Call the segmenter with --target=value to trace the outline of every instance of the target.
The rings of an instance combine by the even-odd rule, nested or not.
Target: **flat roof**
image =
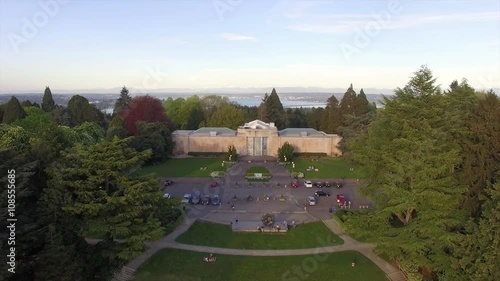
[[[204,135],[211,136],[214,132],[216,136],[235,136],[237,132],[233,130],[228,128],[222,127],[204,127],[197,130],[189,134],[198,136],[202,135]]]
[[[304,135],[308,137],[312,136],[323,137],[328,135],[322,131],[318,131],[312,128],[287,128],[278,132],[280,136],[299,137]]]

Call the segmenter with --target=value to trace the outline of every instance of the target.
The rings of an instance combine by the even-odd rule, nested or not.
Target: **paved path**
[[[147,245],[149,249],[147,253],[129,262],[126,267],[135,271],[140,266],[155,253],[159,250],[165,248],[172,248],[200,252],[229,255],[262,256],[277,256],[306,255],[332,253],[344,251],[357,251],[364,255],[377,265],[388,277],[392,281],[405,281],[406,279],[400,271],[392,265],[378,256],[373,252],[374,246],[373,244],[359,242],[344,233],[338,223],[333,219],[323,220],[326,226],[335,234],[344,240],[344,244],[335,246],[329,246],[317,248],[305,249],[271,250],[232,249],[183,244],[176,242],[175,239],[189,228],[194,223],[195,219],[190,218],[186,218],[182,224],[170,234],[159,241]]]

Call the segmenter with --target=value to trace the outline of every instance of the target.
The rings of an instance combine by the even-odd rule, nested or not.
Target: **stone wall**
[[[202,136],[174,135],[173,139],[175,143],[174,154],[181,155],[190,152],[226,152],[229,145],[234,145],[239,155],[248,155],[247,137],[252,137],[261,134],[239,134],[235,136]],[[304,137],[291,137],[266,135],[268,139],[267,151],[269,156],[277,156],[277,150],[284,143],[288,141],[294,148],[296,152],[309,153],[325,153],[330,156],[338,156],[342,154],[338,146],[341,137],[334,135],[327,135],[323,137],[314,136]]]

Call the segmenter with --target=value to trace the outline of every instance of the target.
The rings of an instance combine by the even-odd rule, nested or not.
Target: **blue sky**
[[[19,91],[42,91],[47,84],[53,92],[82,89],[111,89],[125,85],[133,89],[150,90],[172,88],[278,87],[310,87],[347,88],[351,82],[357,87],[391,89],[404,85],[413,72],[426,63],[445,88],[454,79],[467,78],[472,85],[478,88],[500,88],[500,0],[461,1],[372,0],[308,1],[237,0],[178,1],[92,0],[0,0],[0,92]]]

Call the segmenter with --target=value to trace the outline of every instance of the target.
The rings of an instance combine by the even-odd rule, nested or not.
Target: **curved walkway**
[[[368,243],[362,243],[352,238],[345,233],[334,219],[322,220],[328,226],[332,232],[344,240],[344,244],[335,246],[329,246],[317,248],[305,249],[269,250],[236,249],[209,247],[205,246],[182,244],[175,241],[178,236],[187,230],[193,224],[196,219],[186,218],[182,224],[171,233],[162,239],[154,243],[148,243],[149,250],[143,255],[133,260],[127,264],[126,269],[134,271],[155,253],[161,249],[166,248],[172,248],[198,252],[212,253],[228,255],[259,256],[279,256],[302,255],[308,255],[330,253],[353,250],[359,252],[364,255],[379,267],[391,281],[405,281],[406,279],[402,273],[395,267],[383,259],[376,255],[373,251],[375,245]]]

